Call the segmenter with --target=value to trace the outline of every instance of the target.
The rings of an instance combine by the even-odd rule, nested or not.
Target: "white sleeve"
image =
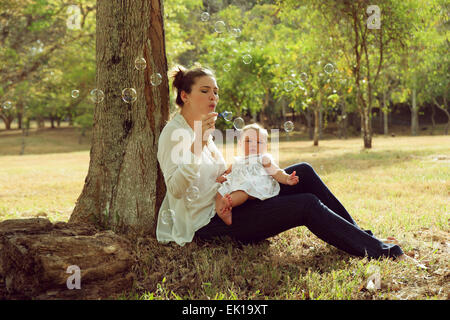
[[[175,198],[180,199],[184,194],[186,190],[198,176],[201,162],[201,157],[194,155],[191,151],[193,137],[188,129],[175,127],[169,124],[162,130],[159,138],[158,147],[157,158],[164,176],[167,191],[172,194]]]

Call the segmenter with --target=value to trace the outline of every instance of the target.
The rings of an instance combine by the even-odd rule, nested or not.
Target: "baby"
[[[267,153],[267,144],[268,134],[266,130],[257,124],[250,124],[243,128],[239,144],[242,148],[244,152],[245,157],[235,157],[235,161],[215,182],[223,183],[218,190],[216,197],[216,211],[219,217],[228,225],[232,225],[232,208],[240,205],[249,199],[257,199],[264,200],[275,196],[279,194],[280,188],[279,183],[290,185],[296,185],[299,181],[299,177],[295,175],[295,171],[289,175],[284,170],[279,168],[271,155]]]

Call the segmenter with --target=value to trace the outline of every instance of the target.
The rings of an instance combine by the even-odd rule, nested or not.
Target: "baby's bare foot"
[[[231,197],[229,194],[227,194],[221,198],[218,202],[217,206],[216,211],[218,215],[227,225],[231,225],[231,221],[232,221],[231,217],[231,213],[232,205],[231,207],[232,202]]]

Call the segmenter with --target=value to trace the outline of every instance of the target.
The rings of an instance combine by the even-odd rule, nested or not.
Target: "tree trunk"
[[[362,119],[365,119],[362,122],[362,131],[364,144],[364,148],[371,148],[372,146],[372,141],[371,128],[370,121],[371,123],[371,118],[369,114],[369,110],[365,108],[364,108],[363,112]]]
[[[82,192],[77,201],[69,222],[90,222],[102,228],[107,228],[117,232],[136,235],[145,234],[155,235],[157,214],[166,192],[163,176],[156,158],[159,135],[168,118],[169,106],[169,89],[167,76],[167,63],[165,48],[162,0],[124,0],[120,1],[97,1],[97,44],[96,49],[97,71],[96,80],[98,89],[104,90],[105,95],[104,100],[95,106],[89,169]],[[117,93],[128,87],[135,88],[137,93],[137,100],[131,104],[125,103]],[[144,57],[147,63],[147,68],[139,73],[134,67],[136,57]],[[151,86],[150,76],[157,72],[163,76],[160,86]]]
[[[311,140],[313,140],[314,136],[314,128],[312,123],[313,121],[313,112],[311,111],[311,107],[307,107],[306,112],[307,129],[310,141]]]
[[[411,117],[411,133],[413,136],[417,136],[418,134],[419,127],[418,116],[418,111],[416,99],[416,88],[413,88],[412,93],[412,98]]]
[[[447,122],[446,126],[444,130],[444,134],[447,135],[448,135],[448,131],[450,123],[450,114],[446,109],[446,99],[444,95],[444,107],[440,106],[435,98],[433,98],[433,101],[437,107],[443,111],[447,116]]]
[[[387,101],[386,92],[385,90],[383,93],[383,111],[384,129],[384,135],[388,136],[388,109],[386,101]]]
[[[318,120],[318,138],[321,139],[322,139],[323,125],[323,113],[321,101],[320,100],[318,115],[319,113]]]
[[[320,102],[320,97],[319,95],[318,104],[315,106],[314,111],[314,140],[313,144],[314,146],[318,146],[319,142],[319,120],[320,122],[319,112],[321,101]]]
[[[435,122],[435,109],[434,104],[431,104],[432,113],[431,116],[432,126],[431,130],[430,135],[434,135],[435,125],[436,125]]]
[[[51,125],[51,129],[54,129],[55,127],[54,120],[55,120],[53,115],[51,115],[50,118]]]
[[[37,119],[37,125],[38,129],[42,129],[45,128],[45,120],[42,116],[38,115],[36,121]]]

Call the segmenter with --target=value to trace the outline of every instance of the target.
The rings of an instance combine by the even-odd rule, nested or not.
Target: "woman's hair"
[[[185,104],[184,103],[181,98],[181,92],[184,91],[189,94],[191,93],[192,87],[195,82],[197,78],[204,76],[215,77],[212,71],[206,68],[200,67],[196,67],[192,69],[188,70],[181,66],[177,66],[172,70],[171,76],[174,80],[173,81],[173,90],[177,89],[176,104],[181,107]]]

